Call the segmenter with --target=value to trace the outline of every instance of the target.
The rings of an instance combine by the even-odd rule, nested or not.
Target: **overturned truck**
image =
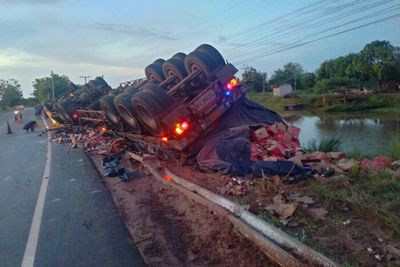
[[[108,127],[122,134],[130,134],[137,137],[144,136],[158,142],[164,143],[178,150],[184,150],[195,140],[211,127],[245,92],[244,88],[235,76],[238,70],[231,64],[227,64],[221,54],[212,46],[203,44],[187,55],[181,52],[177,53],[167,60],[158,59],[145,68],[146,78],[123,83],[116,89],[112,90],[104,80],[99,77],[80,88],[72,90],[52,103],[48,105],[54,119],[62,123],[78,124],[84,121],[94,121],[106,123]]]

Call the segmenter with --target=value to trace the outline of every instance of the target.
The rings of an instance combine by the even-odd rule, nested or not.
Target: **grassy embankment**
[[[325,219],[317,219],[313,217],[307,205],[298,205],[296,210],[289,224],[284,224],[278,219],[265,211],[259,212],[258,216],[283,229],[304,243],[329,256],[345,266],[366,266],[375,265],[376,259],[366,251],[370,246],[382,256],[386,245],[399,245],[398,241],[400,236],[400,197],[398,193],[400,189],[400,180],[396,178],[394,170],[389,169],[379,173],[368,173],[361,171],[360,163],[356,163],[352,169],[349,175],[336,175],[323,181],[316,179],[309,179],[287,187],[283,191],[280,184],[272,192],[284,192],[288,195],[293,192],[310,197],[315,201],[312,207],[318,207],[328,212]],[[340,150],[340,139],[327,139],[317,143],[312,143],[305,149],[310,150],[329,151]],[[388,156],[400,160],[400,137],[393,137],[388,150]],[[255,186],[266,181],[255,180]],[[270,190],[274,185],[270,184],[266,187]]]
[[[400,93],[390,93],[375,95],[362,99],[345,102],[331,101],[325,106],[322,105],[322,95],[318,95],[299,91],[299,98],[290,98],[274,97],[271,92],[263,93],[249,93],[248,97],[264,106],[269,108],[277,112],[283,112],[284,110],[283,105],[300,104],[304,104],[306,109],[310,110],[339,112],[348,111],[357,111],[366,110],[384,112],[393,112],[400,113]]]

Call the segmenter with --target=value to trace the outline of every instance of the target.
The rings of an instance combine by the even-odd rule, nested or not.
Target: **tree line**
[[[389,90],[398,87],[400,83],[400,47],[393,46],[389,41],[373,41],[365,46],[359,53],[353,53],[333,59],[327,60],[321,63],[318,69],[314,72],[306,72],[299,63],[288,62],[282,68],[276,69],[268,81],[267,73],[259,71],[252,67],[246,67],[242,75],[242,82],[248,86],[252,91],[259,92],[270,90],[273,85],[284,82],[290,83],[300,90],[312,90],[317,93],[322,93],[343,88],[363,88],[372,89],[381,92]],[[0,78],[0,108],[5,109],[21,104],[26,105],[32,105],[38,102],[44,102],[52,99],[52,89],[54,85],[54,93],[56,98],[61,95],[70,90],[71,81],[66,75],[53,74],[49,77],[38,78],[33,81],[33,90],[32,97],[24,98],[22,93],[21,86],[17,80],[13,79],[5,80]]]
[[[55,98],[63,94],[71,89],[70,85],[71,83],[70,79],[64,75],[53,74],[49,77],[38,78],[33,81],[33,89],[32,97],[24,98],[22,92],[21,85],[17,80],[13,79],[6,80],[4,79],[0,79],[0,108],[3,109],[11,108],[17,105],[33,105],[39,102],[43,103],[44,102],[52,99],[52,95],[53,87],[54,85],[54,94]]]
[[[306,72],[300,64],[290,62],[286,64],[282,68],[275,70],[269,80],[266,79],[267,74],[252,67],[247,67],[243,73],[242,80],[252,91],[261,92],[272,88],[273,85],[285,82],[290,83],[300,90],[312,90],[317,93],[325,93],[329,91],[350,88],[368,89],[380,92],[398,89],[400,81],[400,47],[393,46],[389,41],[373,41],[365,46],[359,53],[353,53],[333,59],[327,60],[321,63],[318,69],[313,72]]]

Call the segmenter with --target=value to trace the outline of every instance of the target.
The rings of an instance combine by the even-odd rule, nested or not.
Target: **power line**
[[[320,31],[312,33],[308,35],[300,37],[288,44],[275,48],[276,49],[281,49],[287,47],[285,46],[290,46],[294,43],[307,39],[314,37],[319,35],[339,28],[345,26],[368,19],[388,13],[395,11],[399,9],[400,4],[397,4],[378,11],[375,11],[372,13],[367,14],[362,17],[349,21],[344,23],[320,30]],[[265,52],[265,48],[261,48],[252,52],[255,52],[253,53],[261,52]]]
[[[349,32],[362,28],[379,23],[385,21],[400,17],[400,14],[396,14],[398,15],[393,15],[388,17],[377,20],[361,25],[348,29],[328,35],[315,39],[305,42],[297,44],[284,48],[278,50],[255,56],[253,56],[238,62],[235,63],[240,64],[244,64],[272,55],[285,51],[302,46],[329,38],[335,36],[345,33]]]
[[[257,33],[259,29],[263,30],[265,26],[270,25],[268,24],[274,23],[279,25],[282,21],[284,21],[279,19],[284,19],[293,14],[296,14],[290,18],[300,17],[304,15],[306,15],[313,12],[318,9],[318,6],[323,3],[329,1],[327,0],[320,0],[301,8],[284,14],[280,16],[264,22],[260,24],[250,28],[242,32],[243,33],[236,34],[230,38],[226,38],[231,42],[234,41],[238,41],[242,40],[247,37]],[[224,43],[228,42],[226,41],[227,42],[222,42]]]
[[[263,27],[255,26],[259,28],[255,31],[251,32],[244,36],[240,38],[236,38],[236,42],[242,40],[246,42],[241,46],[227,49],[229,51],[242,48],[243,47],[253,43],[253,38],[267,37],[271,35],[278,34],[297,27],[315,19],[319,19],[324,16],[328,15],[332,13],[339,12],[345,9],[349,6],[359,3],[362,0],[353,0],[353,1],[344,5],[330,7],[328,6],[323,7],[323,8],[318,5],[314,8],[305,13],[307,16],[303,18],[302,14],[293,16],[286,15],[286,18],[279,19],[283,16],[273,19],[271,23],[263,23]],[[297,21],[296,18],[301,18]],[[326,11],[329,10],[329,12]]]
[[[325,19],[321,21],[317,21],[311,25],[297,24],[297,26],[290,28],[289,31],[284,31],[274,35],[264,36],[258,38],[247,45],[241,47],[236,48],[236,51],[226,54],[230,57],[233,57],[239,55],[239,56],[249,52],[249,49],[263,46],[264,48],[268,44],[272,44],[271,41],[275,40],[279,40],[289,36],[293,36],[293,34],[298,34],[299,32],[303,32],[311,30],[315,26],[319,27],[353,15],[358,13],[362,13],[368,10],[388,3],[394,0],[388,0],[390,1],[384,0],[386,1],[376,2],[371,4],[354,10],[347,11],[344,13]]]

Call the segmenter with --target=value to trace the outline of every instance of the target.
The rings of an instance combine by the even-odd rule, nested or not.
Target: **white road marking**
[[[11,180],[9,179],[13,177],[10,176],[6,176],[8,177],[4,178],[5,181]]]
[[[68,181],[73,182],[77,179],[73,178]]]
[[[20,267],[33,267],[34,265],[40,229],[43,212],[47,190],[49,179],[52,151],[51,149],[50,134],[48,134],[48,144],[47,157],[46,161],[40,189],[36,205],[30,230],[22,262]],[[47,122],[42,118],[47,128]]]
[[[94,194],[102,192],[102,190],[95,190],[90,193],[93,194]]]
[[[61,200],[58,198],[56,198],[51,201],[53,202],[57,202]]]

